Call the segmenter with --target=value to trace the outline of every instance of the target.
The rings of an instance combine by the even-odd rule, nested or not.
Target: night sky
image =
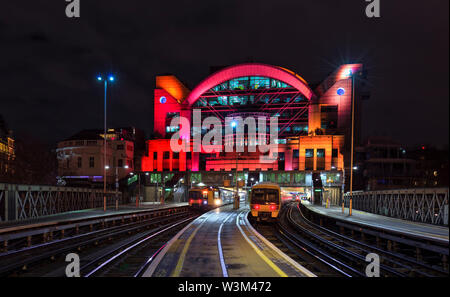
[[[156,74],[173,73],[192,88],[209,74],[209,66],[228,65],[251,61],[282,66],[294,70],[311,83],[320,82],[341,63],[362,62],[368,71],[372,97],[366,102],[363,112],[363,135],[389,136],[405,145],[430,144],[441,146],[448,144],[449,120],[449,45],[448,0],[407,1],[393,0],[381,0],[381,18],[366,18],[364,0],[296,0],[248,1],[244,0],[206,1],[81,0],[81,18],[66,18],[64,0],[32,0],[10,1],[2,0],[0,6],[0,112],[16,136],[31,135],[51,145],[70,136],[82,129],[103,127],[103,108],[102,85],[95,80],[99,72],[114,72],[118,80],[110,89],[108,112],[108,126],[135,126],[144,130],[148,136],[152,130],[154,80]]]

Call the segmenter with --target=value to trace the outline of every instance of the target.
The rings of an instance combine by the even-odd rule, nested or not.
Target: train
[[[281,189],[279,185],[274,183],[263,182],[255,185],[251,188],[250,197],[250,203],[251,213],[252,217],[258,221],[273,221],[278,217],[280,210],[282,202],[281,195]]]
[[[223,204],[221,193],[219,189],[214,187],[196,187],[189,190],[189,205],[192,207],[203,208],[207,208],[213,206],[219,206]]]

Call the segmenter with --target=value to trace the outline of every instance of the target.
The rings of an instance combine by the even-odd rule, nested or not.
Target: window
[[[293,151],[293,157],[295,158],[299,158],[299,151],[300,150],[296,149],[294,150]]]
[[[174,152],[173,155],[173,159],[179,159],[179,152]]]
[[[78,157],[77,160],[77,164],[78,168],[81,168],[82,166],[82,157]]]
[[[95,166],[94,159],[95,161],[94,157],[89,157],[89,166],[90,168],[94,168]]]
[[[154,160],[158,159],[158,155],[157,152],[153,152],[153,158]]]
[[[278,204],[279,202],[279,191],[274,189],[254,189],[252,193],[252,198],[251,196],[252,203],[259,204],[267,204],[274,203]]]
[[[314,149],[306,149],[305,152],[305,170],[313,170],[314,168]]]
[[[325,168],[325,149],[317,149],[316,156],[317,154],[317,159],[316,170],[324,170]]]
[[[127,151],[133,151],[133,146],[131,145],[127,145]]]
[[[119,159],[118,161],[118,165],[116,165],[120,168],[124,167],[123,166],[123,159]]]
[[[317,157],[320,158],[324,158],[325,156],[325,149],[317,149]]]
[[[170,152],[164,152],[163,155],[163,159],[169,159],[170,157]]]
[[[337,158],[338,156],[338,149],[332,149],[332,158]]]
[[[337,127],[338,112],[338,108],[336,104],[332,106],[321,106],[321,128],[324,129],[336,129]]]
[[[118,145],[117,146],[117,150],[124,150],[124,145],[122,144]]]

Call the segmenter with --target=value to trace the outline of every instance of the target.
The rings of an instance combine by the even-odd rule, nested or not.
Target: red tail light
[[[193,202],[192,198],[189,202],[191,205]]]
[[[260,205],[259,204],[255,204],[254,206],[253,204],[253,208],[256,210],[259,210],[260,209]]]
[[[278,208],[278,206],[276,205],[270,205],[270,209],[271,211],[279,209]]]

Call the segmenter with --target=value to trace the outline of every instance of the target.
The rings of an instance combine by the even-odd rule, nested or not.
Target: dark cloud
[[[158,73],[175,73],[192,88],[206,76],[211,65],[227,65],[251,60],[283,66],[295,70],[309,82],[318,82],[340,64],[357,61],[363,62],[368,70],[372,91],[372,98],[364,104],[364,135],[389,135],[406,144],[428,143],[448,144],[448,0],[414,1],[381,1],[381,19],[368,19],[364,13],[366,2],[362,0],[256,1],[240,0],[218,1],[157,1],[81,0],[81,19],[68,19],[64,13],[66,2],[62,0],[24,1],[3,1],[0,13],[0,112],[16,134],[31,133],[48,142],[56,142],[84,128],[102,127],[103,102],[102,87],[94,80],[97,72],[113,72],[117,74],[117,83],[111,87],[108,99],[108,121],[111,126],[135,125],[150,133],[152,127],[154,79]]]

